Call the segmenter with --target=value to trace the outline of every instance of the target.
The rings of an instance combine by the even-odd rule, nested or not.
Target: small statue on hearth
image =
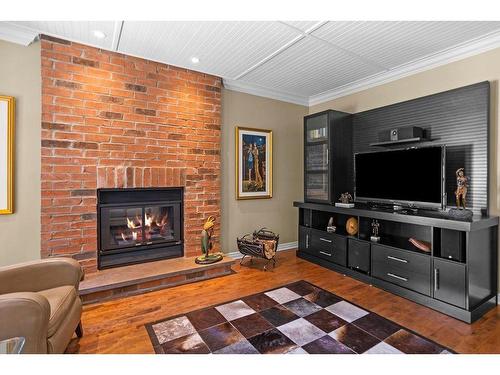
[[[374,242],[379,242],[380,240],[379,232],[380,226],[378,220],[373,219],[371,224],[372,230],[372,234],[370,238],[371,241]]]
[[[327,225],[327,232],[331,233],[335,233],[336,231],[336,226],[334,224],[334,219],[335,218],[331,217],[330,218]]]
[[[214,263],[220,261],[223,257],[221,253],[209,254],[213,247],[212,239],[214,228],[215,222],[215,218],[211,215],[206,221],[203,227],[201,234],[201,245],[202,255],[195,259],[195,263],[200,264],[209,264]]]
[[[464,172],[464,168],[459,168],[456,172],[457,188],[455,192],[457,208],[462,209],[460,208],[466,209],[466,198],[468,187],[468,177],[465,176]]]
[[[339,201],[344,204],[348,204],[353,202],[353,200],[352,195],[348,192],[346,192],[340,195]]]

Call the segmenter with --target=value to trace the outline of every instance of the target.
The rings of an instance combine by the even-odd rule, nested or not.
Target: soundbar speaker
[[[402,127],[400,128],[396,128],[384,131],[379,133],[379,142],[405,140],[415,138],[424,138],[424,130],[419,127]]]

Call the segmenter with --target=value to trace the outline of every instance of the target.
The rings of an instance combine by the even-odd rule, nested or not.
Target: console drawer
[[[417,273],[424,273],[430,275],[431,263],[430,256],[420,254],[376,244],[372,244],[372,261],[375,262],[386,263],[403,270],[406,270]]]
[[[379,245],[372,244],[372,276],[376,277],[381,279],[417,292],[430,296],[431,292],[431,270],[430,257],[425,255],[415,254],[402,250],[395,249]]]
[[[310,245],[316,256],[333,262],[346,267],[346,260],[347,240],[345,237],[338,235],[315,230],[311,230],[311,241]]]
[[[391,268],[391,267],[381,263],[372,263],[372,276],[420,293],[425,295],[430,296],[430,279],[428,275],[406,271],[396,268]]]

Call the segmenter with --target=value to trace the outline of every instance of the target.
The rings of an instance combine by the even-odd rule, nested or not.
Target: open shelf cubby
[[[449,261],[461,263],[466,263],[466,231],[451,230],[439,228],[434,228],[433,235],[434,246],[433,249],[433,257],[445,259]]]
[[[379,235],[380,239],[379,244],[416,252],[423,254],[430,255],[432,250],[432,227],[428,226],[411,224],[406,223],[382,220],[378,220],[379,225]],[[372,218],[360,217],[359,224],[359,238],[364,240],[369,241],[372,234]],[[410,238],[424,242],[430,245],[431,251],[422,251],[410,242]]]
[[[324,231],[327,231],[328,221],[329,223],[330,218],[333,218],[333,224],[336,228],[335,234],[346,236],[350,236],[349,235],[346,230],[346,226],[347,220],[352,216],[343,214],[321,211],[317,211],[313,210],[311,217],[311,228]]]

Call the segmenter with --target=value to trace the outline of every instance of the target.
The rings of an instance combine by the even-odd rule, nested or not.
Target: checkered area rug
[[[165,354],[192,354],[196,353],[233,354],[266,354],[271,353],[286,354],[310,354],[333,353],[352,354],[356,353],[389,354],[447,354],[453,352],[397,324],[305,281],[299,281],[283,287],[241,298],[237,300],[148,324],[146,326],[156,353]]]

